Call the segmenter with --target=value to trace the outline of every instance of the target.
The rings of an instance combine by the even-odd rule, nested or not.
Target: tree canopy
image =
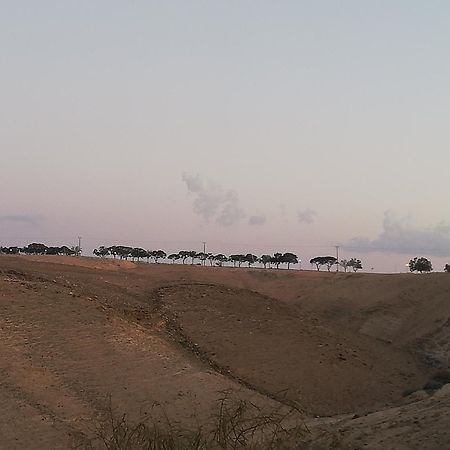
[[[330,271],[331,267],[337,263],[337,258],[336,258],[332,256],[319,256],[312,258],[309,263],[316,265],[317,270],[320,271],[320,267],[325,265],[326,266],[328,271]]]
[[[409,263],[409,268],[411,272],[419,272],[421,273],[426,272],[430,272],[433,270],[431,261],[424,257],[416,257],[412,259],[411,259]]]
[[[174,263],[180,259],[184,265],[189,259],[192,265],[197,260],[204,264],[208,261],[210,266],[223,266],[230,262],[235,267],[240,267],[244,264],[250,268],[258,262],[265,268],[279,268],[285,264],[289,271],[291,264],[299,264],[298,256],[291,252],[268,254],[264,254],[260,256],[250,253],[239,253],[228,256],[221,253],[217,254],[200,252],[192,250],[181,250],[176,253],[167,254],[164,250],[148,250],[144,248],[121,245],[114,245],[108,246],[102,245],[92,251],[94,255],[101,258],[112,257],[112,258],[129,259],[140,261],[146,259],[147,263],[153,262],[157,263],[162,260],[168,260]],[[78,247],[59,246],[48,246],[44,244],[34,242],[24,247],[0,247],[0,253],[9,254],[59,255],[76,256],[80,254]],[[324,265],[329,272],[331,267],[337,263],[337,258],[330,256],[316,256],[309,261],[316,266],[318,271]],[[341,260],[339,264],[346,270],[350,268],[356,271],[362,269],[361,260],[354,258],[348,260]],[[420,258],[416,270],[427,271],[425,267],[420,266]]]

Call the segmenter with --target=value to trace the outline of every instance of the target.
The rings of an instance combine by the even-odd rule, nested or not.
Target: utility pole
[[[206,243],[207,242],[203,241],[203,255],[204,253],[203,262],[203,266],[205,266],[206,262]]]
[[[77,251],[78,255],[76,256],[81,256],[81,241],[82,237],[78,236],[78,253]]]
[[[337,267],[337,272],[339,272],[339,245],[336,245],[335,247],[336,251]]]

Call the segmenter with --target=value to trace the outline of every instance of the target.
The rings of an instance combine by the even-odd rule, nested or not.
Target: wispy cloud
[[[303,210],[298,211],[297,216],[299,222],[301,223],[305,223],[310,224],[314,222],[317,216],[317,212],[312,209],[308,208]]]
[[[28,224],[35,225],[42,221],[42,217],[40,215],[30,214],[0,214],[0,222],[11,222]]]
[[[193,205],[195,213],[203,217],[205,221],[215,220],[219,224],[225,226],[233,225],[245,217],[245,212],[240,206],[237,193],[231,190],[225,190],[218,184],[210,180],[205,180],[198,175],[194,176],[184,172],[182,179],[185,183],[189,192],[194,195],[194,200]]]
[[[357,237],[352,239],[343,246],[356,251],[371,251],[408,254],[412,256],[420,256],[423,254],[433,256],[450,256],[450,224],[442,222],[432,226],[426,227],[418,227],[414,225],[409,217],[396,217],[391,211],[386,211],[384,215],[383,228],[380,234],[375,239],[371,239],[364,237]]]
[[[262,225],[266,223],[266,217],[261,215],[254,215],[249,217],[248,223],[251,225]]]

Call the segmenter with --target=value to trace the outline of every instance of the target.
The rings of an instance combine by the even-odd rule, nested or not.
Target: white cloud
[[[389,211],[386,211],[384,216],[382,232],[376,238],[372,239],[361,237],[353,238],[343,246],[358,251],[374,251],[417,255],[421,256],[423,254],[434,256],[450,256],[450,224],[444,222],[428,227],[417,227],[412,224],[410,218],[399,218]]]
[[[224,190],[221,186],[210,180],[204,180],[198,175],[195,176],[184,173],[181,178],[185,182],[189,192],[195,196],[193,204],[195,213],[203,217],[205,221],[214,220],[219,224],[225,226],[229,226],[234,224],[245,217],[245,214],[239,203],[238,195],[233,190]]]
[[[299,213],[298,214],[298,221],[302,223],[305,223],[310,224],[314,222],[317,216],[317,212],[316,211],[309,208],[297,212]]]

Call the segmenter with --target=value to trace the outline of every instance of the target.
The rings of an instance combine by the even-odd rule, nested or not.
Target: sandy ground
[[[448,274],[421,275],[330,274],[301,271],[226,268],[140,263],[89,258],[0,256],[0,402],[0,449],[69,448],[75,435],[88,435],[111,401],[114,408],[137,419],[151,413],[155,401],[163,405],[169,415],[186,425],[208,415],[221,390],[236,389],[241,397],[262,403],[297,403],[304,409],[313,432],[332,429],[340,433],[344,448],[450,449],[450,392],[446,387],[429,395],[423,391],[403,398],[404,389],[420,389],[438,368],[448,366],[450,343],[450,278]]]

